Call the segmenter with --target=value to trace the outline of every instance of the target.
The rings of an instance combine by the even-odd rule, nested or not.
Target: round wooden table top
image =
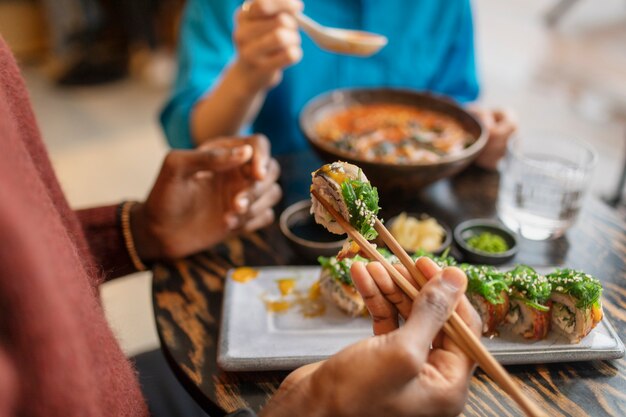
[[[304,263],[290,247],[275,224],[265,230],[230,240],[208,252],[168,264],[156,264],[153,270],[153,302],[157,328],[163,350],[173,370],[191,395],[214,417],[244,407],[249,407],[258,411],[275,391],[287,372],[225,372],[219,369],[216,362],[224,278],[230,268],[245,265],[299,265]],[[581,269],[601,279],[604,287],[603,304],[606,315],[622,338],[626,335],[626,229],[624,221],[610,208],[594,198],[588,198],[577,222],[564,237],[552,241],[536,242],[520,239],[520,250],[514,261],[535,266],[560,265]],[[513,366],[506,367],[528,395],[542,406],[549,415],[578,415],[609,416],[626,415],[626,360],[622,360]],[[406,202],[381,199],[381,205],[389,210],[383,211],[382,218],[388,218],[403,210],[430,213],[453,227],[467,218],[494,218],[499,175],[472,168],[454,178],[442,181],[415,194]],[[521,415],[519,409],[491,379],[479,370],[473,378],[470,395],[464,413],[468,416],[498,416]]]

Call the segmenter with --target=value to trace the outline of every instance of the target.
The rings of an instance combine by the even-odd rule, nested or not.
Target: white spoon
[[[341,54],[363,56],[370,56],[376,53],[388,43],[387,37],[369,32],[326,27],[321,25],[304,14],[299,13],[294,16],[300,26],[321,49]]]

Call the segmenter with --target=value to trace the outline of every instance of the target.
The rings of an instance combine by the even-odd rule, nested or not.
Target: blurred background
[[[84,3],[78,11],[61,0],[0,0],[0,33],[14,50],[24,74],[41,130],[60,181],[72,205],[78,207],[117,202],[124,199],[143,199],[168,148],[157,120],[175,72],[175,53],[177,25],[185,0],[100,0]],[[599,160],[590,189],[592,195],[618,207],[622,217],[626,219],[623,178],[626,162],[626,0],[473,0],[477,51],[482,90],[480,101],[491,107],[501,106],[513,109],[519,115],[520,135],[551,132],[588,141],[597,149]],[[127,354],[132,355],[158,346],[152,315],[150,295],[150,273],[141,273],[105,284],[101,292],[107,315]]]

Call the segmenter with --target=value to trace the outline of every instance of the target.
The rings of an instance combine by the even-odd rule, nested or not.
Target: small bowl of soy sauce
[[[315,262],[319,256],[335,256],[339,251],[347,240],[345,235],[340,235],[334,234],[328,231],[322,226],[316,223],[312,214],[310,214],[311,204],[311,200],[303,200],[286,208],[281,215],[279,221],[279,225],[282,232],[289,241],[293,244],[292,247],[304,258],[310,261]]]

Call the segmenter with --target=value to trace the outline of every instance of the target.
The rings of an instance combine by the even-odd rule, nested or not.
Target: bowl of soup
[[[336,90],[317,96],[307,103],[300,115],[300,126],[304,135],[315,150],[327,162],[342,160],[362,167],[372,183],[384,192],[399,190],[415,190],[440,179],[454,175],[471,163],[487,143],[487,134],[480,122],[457,103],[448,97],[410,90],[382,89],[348,89]]]

